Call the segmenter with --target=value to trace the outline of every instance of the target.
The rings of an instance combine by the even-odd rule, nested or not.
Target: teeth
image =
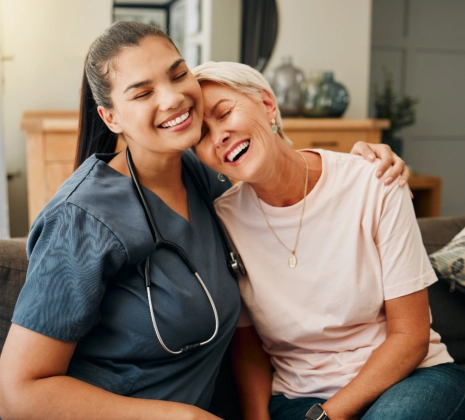
[[[189,111],[187,111],[187,112],[178,117],[163,124],[162,125],[163,128],[166,128],[173,127],[181,123],[186,120],[189,116]]]
[[[240,152],[248,147],[250,143],[251,142],[247,140],[239,145],[232,151],[227,155],[227,160],[231,162],[234,160],[234,159]]]

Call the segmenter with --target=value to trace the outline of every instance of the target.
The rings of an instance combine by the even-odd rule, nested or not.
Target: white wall
[[[267,66],[267,70],[280,65],[282,56],[287,55],[292,56],[294,65],[304,71],[307,76],[310,70],[334,70],[336,79],[347,87],[351,96],[350,106],[344,116],[351,118],[366,118],[368,114],[368,108],[371,32],[371,0],[277,0],[279,19],[279,30],[276,44],[270,61]]]
[[[9,237],[9,225],[7,192],[6,175],[5,155],[3,143],[3,121],[2,114],[3,116],[2,101],[0,101],[0,238],[5,238]],[[2,34],[0,31],[0,98],[2,98],[3,84],[3,77],[2,73],[3,69],[3,49]],[[0,0],[0,27],[3,27],[3,1]]]
[[[14,61],[4,62],[4,133],[7,172],[21,172],[21,176],[9,182],[10,223],[12,236],[18,236],[27,234],[26,168],[25,159],[25,133],[19,129],[22,114],[24,110],[44,109],[66,109],[77,110],[79,103],[79,91],[85,57],[91,42],[112,22],[112,0],[5,0],[3,4],[4,25],[1,26],[4,48],[3,54],[15,56]]]

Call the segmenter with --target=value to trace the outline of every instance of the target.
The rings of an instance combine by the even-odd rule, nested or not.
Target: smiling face
[[[112,109],[99,108],[100,114],[111,131],[123,135],[133,154],[150,152],[165,153],[177,153],[192,146],[198,141],[202,123],[203,106],[200,87],[175,48],[162,38],[151,36],[144,39],[139,46],[125,48],[109,65],[110,78],[112,86],[111,97],[113,105]]]
[[[270,96],[265,90],[260,97],[250,97],[228,87],[210,82],[202,84],[202,92],[204,103],[204,126],[202,130],[202,138],[196,147],[196,151],[200,159],[206,164],[216,170],[232,178],[249,182],[259,182],[261,176],[265,175],[267,165],[273,161],[274,142],[283,140],[271,131],[271,121],[276,115],[276,108]]]

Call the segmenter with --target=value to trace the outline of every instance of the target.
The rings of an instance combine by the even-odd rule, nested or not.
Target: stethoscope
[[[215,328],[211,337],[207,340],[200,343],[187,345],[176,351],[169,349],[165,344],[160,334],[155,318],[151,296],[150,283],[150,267],[149,256],[145,259],[144,276],[145,283],[152,322],[156,335],[163,349],[170,354],[177,355],[189,352],[197,349],[209,343],[217,336],[219,327],[219,320],[215,304],[208,290],[194,265],[184,250],[176,244],[163,238],[159,231],[150,211],[144,194],[142,190],[135,172],[131,155],[129,148],[126,148],[126,155],[128,167],[135,187],[149,225],[155,245],[155,250],[162,248],[175,252],[188,267],[197,279],[207,296],[214,314],[215,322]],[[219,229],[219,231],[226,249],[228,269],[235,278],[239,273],[246,276],[246,269],[239,254],[233,251],[223,227],[215,211],[212,203],[205,190],[198,179],[193,169],[186,164],[184,167],[198,189],[207,205]]]

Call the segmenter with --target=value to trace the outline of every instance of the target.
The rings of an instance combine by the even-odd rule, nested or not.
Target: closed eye
[[[219,116],[218,119],[220,120],[224,119],[231,114],[232,110],[233,109],[230,109],[228,110]]]
[[[145,97],[146,97],[152,93],[154,92],[151,91],[149,91],[142,94],[138,95],[134,98],[136,100],[141,99]]]
[[[188,72],[186,71],[182,72],[181,74],[177,75],[173,78],[173,81],[175,81],[179,80],[183,78],[187,75]]]

